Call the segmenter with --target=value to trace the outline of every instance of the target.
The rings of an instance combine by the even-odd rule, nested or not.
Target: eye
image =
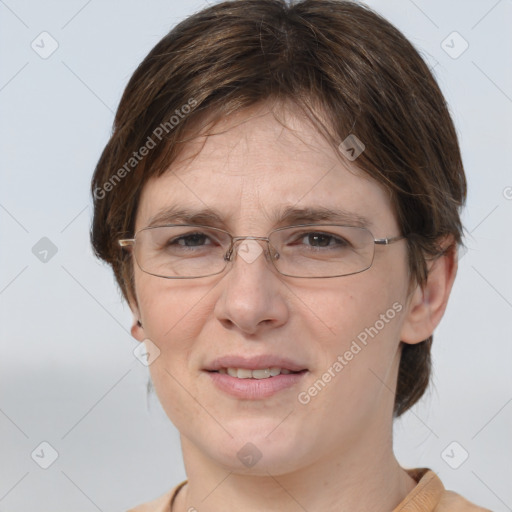
[[[205,233],[199,232],[188,234],[177,237],[173,239],[169,240],[168,245],[179,245],[189,247],[195,247],[207,245],[211,244],[211,240]],[[210,244],[207,244],[208,240]]]
[[[322,233],[309,233],[303,237],[303,240],[307,240],[308,245],[324,247],[327,246],[332,245],[333,240],[333,236]]]
[[[341,248],[350,246],[349,242],[343,238],[338,237],[333,234],[322,232],[311,232],[300,234],[298,238],[304,245],[314,247],[322,247]]]

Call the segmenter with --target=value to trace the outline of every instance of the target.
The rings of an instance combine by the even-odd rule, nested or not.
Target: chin
[[[284,429],[282,424],[277,428],[282,419],[278,421],[270,421],[250,422],[246,420],[243,429],[239,423],[237,429],[226,424],[226,428],[233,436],[232,438],[223,434],[219,437],[212,438],[211,433],[205,444],[205,439],[201,437],[200,449],[218,464],[228,471],[241,474],[250,474],[262,476],[285,474],[296,470],[307,463],[304,458],[315,451],[307,448],[307,443],[304,438],[290,428]]]

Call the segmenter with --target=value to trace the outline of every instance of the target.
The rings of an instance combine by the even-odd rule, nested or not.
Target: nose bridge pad
[[[227,252],[224,258],[227,261],[233,261],[234,259],[235,246],[238,244],[238,250],[235,252],[247,263],[253,263],[263,252],[266,257],[277,259],[279,256],[277,252],[268,239],[264,238],[250,237],[245,238],[241,238],[234,240],[231,248]],[[261,247],[264,243],[266,247]]]

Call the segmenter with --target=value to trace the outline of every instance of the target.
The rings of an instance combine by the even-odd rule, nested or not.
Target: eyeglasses
[[[141,270],[154,276],[170,279],[187,279],[211,276],[221,273],[234,258],[234,244],[243,241],[236,253],[250,264],[263,252],[260,242],[267,242],[265,255],[279,273],[286,276],[300,278],[324,278],[339,277],[363,272],[371,267],[374,259],[375,245],[388,245],[406,237],[404,236],[376,239],[368,229],[361,227],[330,224],[306,224],[283,227],[273,230],[267,237],[245,236],[233,236],[223,229],[198,225],[174,224],[143,228],[136,233],[133,239],[122,239],[117,241],[122,248],[132,247],[135,259]]]

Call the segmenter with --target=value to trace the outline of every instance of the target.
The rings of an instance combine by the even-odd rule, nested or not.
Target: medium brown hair
[[[335,148],[350,134],[355,134],[367,147],[354,163],[389,191],[400,229],[407,237],[411,283],[423,285],[426,281],[428,260],[442,254],[441,240],[450,237],[456,245],[461,243],[462,228],[459,214],[466,197],[466,182],[456,133],[444,98],[431,72],[419,54],[403,34],[379,15],[368,8],[350,1],[306,0],[294,3],[283,0],[233,0],[213,5],[187,18],[170,31],[150,52],[133,74],[125,90],[116,113],[112,134],[98,162],[92,181],[94,212],[91,238],[96,254],[111,265],[126,300],[135,298],[131,255],[118,248],[117,239],[132,236],[140,193],[149,178],[164,173],[183,147],[184,134],[192,131],[207,113],[213,123],[229,114],[265,101],[284,103],[291,102],[308,116]],[[393,416],[398,417],[418,401],[429,385],[432,336],[418,344],[402,344]]]

